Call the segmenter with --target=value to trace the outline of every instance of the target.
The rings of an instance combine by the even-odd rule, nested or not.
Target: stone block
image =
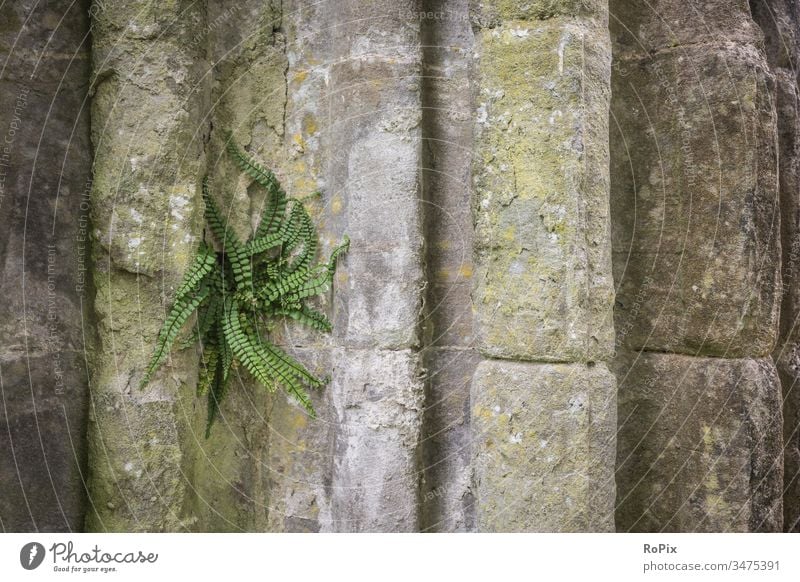
[[[750,16],[749,0],[709,0],[701,2],[686,2],[682,0],[651,0],[644,2],[633,0],[609,0],[610,24],[612,40],[620,49],[645,55],[649,52],[672,49],[682,50],[686,46],[702,43],[707,46],[716,43],[755,43],[761,36],[761,32]]]
[[[454,348],[430,348],[424,352],[424,361],[427,374],[425,406],[421,447],[421,490],[420,509],[421,519],[420,530],[427,532],[454,532],[473,531],[475,524],[475,498],[472,489],[472,444],[470,394],[470,386],[475,369],[482,358],[473,350]]]
[[[654,353],[627,353],[614,363],[619,385],[619,424],[617,466],[617,526],[619,531],[720,532],[781,532],[783,483],[782,478],[781,386],[772,359],[725,359]]]
[[[484,532],[606,532],[614,530],[614,467],[616,420],[615,380],[604,364],[543,364],[485,361],[478,365],[472,385],[472,425],[478,530]]]
[[[698,46],[625,63],[614,74],[612,109],[616,122],[612,135],[612,195],[614,279],[618,287],[615,317],[618,344],[631,348],[725,357],[765,356],[771,353],[776,340],[780,294],[780,210],[778,204],[777,151],[773,90],[774,82],[761,51],[751,46],[734,46],[720,51]]]
[[[351,532],[408,532],[418,530],[418,472],[417,453],[420,440],[424,387],[419,354],[409,350],[378,350],[334,349],[332,353],[333,365],[333,380],[330,388],[335,414],[334,460],[332,502],[333,530]]]
[[[546,361],[586,361],[607,359],[613,348],[612,316],[613,288],[609,248],[610,226],[608,191],[608,123],[610,52],[607,31],[573,19],[555,18],[542,22],[508,21],[497,27],[480,30],[475,44],[481,60],[478,67],[477,128],[473,174],[475,190],[475,306],[477,344],[482,353],[492,357]]]

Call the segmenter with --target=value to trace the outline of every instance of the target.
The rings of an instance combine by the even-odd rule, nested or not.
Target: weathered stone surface
[[[782,520],[782,482],[781,387],[772,359],[717,359],[654,353],[626,353],[614,364],[619,386],[619,427],[617,460],[618,492],[617,526],[620,531],[722,532],[749,531],[780,531]]]
[[[707,0],[702,2],[673,0],[650,0],[643,2],[632,0],[609,0],[610,26],[613,42],[622,50],[645,54],[649,52],[677,48],[677,55],[690,46],[704,46],[706,51],[713,51],[710,45],[714,43],[750,43],[760,38],[760,31],[751,18],[748,0]]]
[[[332,502],[331,484],[333,479],[335,433],[338,417],[332,404],[334,392],[329,384],[321,390],[314,390],[311,395],[317,414],[317,419],[311,419],[305,411],[288,397],[277,393],[273,398],[268,418],[269,426],[269,457],[265,468],[269,478],[269,531],[304,532],[333,531]],[[314,373],[321,377],[331,373],[333,369],[333,361],[329,350],[317,349],[294,348],[289,351]]]
[[[160,4],[138,1],[127,3],[106,3],[94,12],[92,56],[93,64],[92,138],[95,154],[92,196],[94,237],[94,280],[97,290],[94,306],[100,339],[92,385],[93,399],[90,433],[92,511],[87,516],[88,530],[156,531],[181,530],[191,523],[182,516],[186,487],[183,438],[189,420],[184,409],[192,403],[197,359],[194,353],[174,351],[170,364],[164,366],[145,390],[137,388],[175,289],[194,252],[201,229],[202,209],[198,188],[202,174],[204,121],[200,86],[205,52],[204,42],[194,43],[197,30],[205,30],[203,8],[191,2]]]
[[[89,74],[87,2],[7,3],[0,11],[0,52],[3,64],[0,74],[0,224],[0,410],[0,531],[82,531],[86,499],[84,483],[86,456],[84,436],[88,403],[88,374],[85,350],[91,348],[92,326],[85,299],[88,295],[86,250],[88,233],[86,189],[91,167],[88,115],[85,105]]]
[[[311,396],[319,417],[312,421],[304,410],[282,392],[269,394],[242,372],[233,379],[211,438],[204,441],[205,401],[197,400],[196,421],[187,454],[193,454],[186,464],[191,472],[192,498],[186,514],[193,518],[192,531],[320,531],[322,523],[330,523],[330,492],[326,489],[332,470],[332,423],[329,390],[312,391]],[[299,361],[321,377],[331,369],[327,351],[285,347]]]
[[[603,364],[542,364],[483,361],[478,367],[472,385],[472,420],[475,480],[478,490],[477,520],[479,531],[529,531],[552,532],[613,531],[615,489],[613,463],[615,452],[616,410],[614,377]]]
[[[423,327],[426,346],[473,346],[474,337],[471,295],[473,283],[473,234],[470,198],[471,157],[469,153],[474,126],[472,114],[473,35],[468,18],[468,0],[434,0],[425,7],[438,17],[422,19],[423,60],[422,97],[423,118],[422,185],[424,199],[425,263],[427,282]]]
[[[753,19],[763,33],[767,59],[774,72],[779,73],[778,69],[790,69],[796,73],[796,65],[798,58],[798,43],[800,39],[800,30],[798,30],[798,21],[800,17],[797,4],[794,0],[750,0],[749,4]],[[783,123],[782,112],[779,116],[779,125],[787,128],[790,124]],[[792,117],[796,113],[788,112]]]
[[[56,359],[52,352],[31,351],[21,357],[5,356],[0,361],[2,368],[2,414],[0,422],[0,529],[4,532],[41,531],[52,532],[81,531],[86,502],[86,493],[84,483],[86,454],[83,433],[86,416],[86,372],[83,352],[68,351],[61,348]]]
[[[27,4],[0,11],[0,46],[12,54],[0,82],[8,107],[0,109],[0,133],[19,130],[12,153],[0,152],[0,216],[10,227],[0,232],[2,376],[0,443],[0,529],[78,529],[86,508],[89,529],[117,531],[608,531],[614,527],[615,381],[603,364],[613,352],[608,185],[609,35],[605,0],[428,0],[315,2],[260,0],[154,3],[95,2],[93,107],[95,248],[92,278],[80,253],[90,228],[82,203],[89,167],[88,123],[77,114],[88,90],[87,51],[73,52],[87,28],[86,7],[49,3],[26,22]],[[711,0],[699,2],[612,0],[611,30],[616,43],[613,162],[619,360],[616,369],[626,389],[620,419],[627,452],[620,450],[620,529],[774,531],[781,527],[780,399],[771,353],[784,385],[785,529],[798,529],[800,454],[796,263],[797,199],[797,8],[791,0]],[[264,194],[234,167],[222,148],[229,129],[240,145],[275,171],[291,196],[322,195],[308,202],[320,233],[322,257],[348,233],[354,244],[339,266],[334,291],[317,302],[336,324],[331,336],[280,324],[269,337],[332,384],[312,394],[318,415],[315,421],[282,393],[268,394],[244,373],[235,377],[210,440],[203,437],[207,404],[195,396],[197,352],[176,350],[146,391],[136,389],[156,333],[204,227],[197,185],[205,172],[234,229],[246,237],[260,212]],[[89,429],[91,505],[81,503],[86,366],[84,339],[96,317],[100,337],[94,353],[94,402]],[[624,351],[643,347],[738,358],[731,360]],[[13,111],[24,92],[27,103],[21,115]],[[777,271],[783,262],[783,297]]]
[[[346,348],[333,350],[333,382],[330,388],[335,409],[336,434],[334,440],[334,462],[332,498],[333,530],[349,532],[380,531],[407,532],[417,530],[418,467],[416,457],[420,439],[424,389],[419,355],[411,350],[363,350]]]
[[[420,530],[428,532],[454,532],[473,531],[475,527],[475,497],[472,487],[472,444],[470,397],[470,388],[474,372],[481,358],[475,351],[461,348],[429,348],[424,353],[424,363],[426,372],[425,395],[425,405],[421,445]]]
[[[800,532],[800,348],[795,344],[784,344],[776,354],[776,364],[783,389],[783,435],[784,457],[784,481],[783,485],[784,509],[784,530],[788,532]]]
[[[474,15],[478,62],[476,74],[477,125],[473,170],[475,226],[475,285],[473,294],[477,348],[487,357],[581,364],[558,364],[485,361],[478,365],[471,391],[473,468],[477,501],[477,529],[481,531],[613,531],[614,479],[609,463],[614,453],[615,381],[604,365],[593,362],[609,358],[613,351],[613,285],[611,274],[608,163],[608,116],[610,80],[610,49],[605,2],[511,2],[481,3]]]
[[[779,269],[780,257],[777,164],[774,105],[771,93],[774,83],[761,51],[752,45],[719,45],[713,50],[701,45],[630,60],[622,53],[613,78],[612,195],[614,278],[618,286],[616,309],[617,343],[632,348],[732,357],[768,355],[775,345],[780,297]]]
[[[776,107],[778,127],[783,296],[781,306],[780,335],[774,356],[783,387],[784,483],[784,530],[792,532],[800,532],[800,391],[797,384],[800,367],[799,351],[800,345],[800,327],[797,322],[800,311],[800,171],[800,117],[798,113],[800,94],[797,81],[799,18],[797,3],[787,0],[761,0],[751,3],[753,17],[764,32],[767,58],[776,80]]]
[[[761,32],[750,17],[749,4],[742,0],[719,0],[689,5],[665,0],[647,3],[612,0],[610,4],[615,63],[612,84],[611,160],[614,274],[617,290],[615,324],[620,355],[615,365],[619,386],[618,506],[617,525],[621,531],[778,531],[781,527],[781,403],[776,371],[771,359],[720,359],[770,355],[777,339],[780,300],[780,220],[774,75],[766,61]],[[681,354],[720,356],[712,359]]]
[[[203,86],[211,86],[205,105],[208,112],[199,131],[207,133],[205,148],[210,187],[230,226],[243,239],[247,239],[260,218],[265,192],[239,171],[225,149],[230,130],[237,145],[260,160],[283,180],[286,176],[284,140],[284,118],[286,106],[286,49],[279,2],[245,0],[234,4],[214,0],[207,3],[205,28],[194,32],[201,49],[208,47],[210,59]],[[183,452],[190,483],[185,514],[194,531],[269,531],[276,525],[271,500],[271,487],[275,473],[270,447],[274,433],[272,425],[281,421],[271,418],[276,407],[285,406],[290,417],[295,412],[282,393],[269,394],[245,372],[240,372],[230,384],[220,420],[207,440],[203,437],[206,415],[205,399],[194,399],[190,405],[194,416],[191,436],[184,441]],[[203,29],[207,34],[207,41],[199,40]],[[301,194],[289,189],[290,195]]]
[[[794,71],[779,68],[776,72],[780,141],[781,215],[783,254],[783,299],[781,311],[781,339],[774,355],[780,374],[784,391],[783,407],[785,460],[784,473],[784,527],[786,531],[800,532],[800,384],[800,353],[800,280],[800,198],[797,194],[800,190],[800,117],[798,111],[800,96]]]
[[[495,357],[550,361],[587,361],[607,358],[612,351],[613,337],[611,322],[613,295],[609,241],[608,174],[608,124],[610,49],[604,13],[588,18],[555,17],[544,21],[508,20],[477,32],[476,49],[479,55],[476,138],[473,175],[476,191],[475,292],[477,346],[484,354]]]
[[[323,193],[322,198],[309,200],[306,204],[317,226],[320,242],[320,257],[327,257],[331,249],[340,243],[341,232],[331,228],[328,219],[332,209],[324,203],[329,194],[324,169],[326,151],[324,139],[327,134],[327,80],[330,66],[330,35],[320,33],[318,22],[326,22],[333,7],[328,3],[309,3],[298,1],[283,1],[280,25],[275,25],[284,36],[286,96],[281,96],[277,88],[273,99],[262,100],[261,107],[277,107],[276,112],[283,112],[281,144],[279,148],[264,151],[262,158],[274,165],[289,195],[304,197],[317,190]],[[329,385],[311,394],[318,417],[314,421],[288,397],[278,393],[272,398],[267,417],[269,428],[266,460],[262,469],[268,479],[267,497],[262,501],[268,506],[267,531],[286,532],[332,531],[331,492],[335,422],[331,389]],[[333,336],[288,323],[274,329],[272,339],[287,349],[321,378],[332,372],[329,347],[333,344]],[[338,296],[338,284],[335,290],[316,300],[319,309],[331,316],[333,299]]]
[[[471,0],[474,6],[473,17],[480,22],[483,26],[490,27],[504,20],[544,20],[560,16],[572,16],[576,15],[605,18],[607,0]]]
[[[115,120],[110,104],[117,99],[114,76],[149,43],[156,62],[131,76],[144,84],[159,66],[167,76],[182,75],[183,83],[150,86],[166,110],[210,109],[191,133],[180,115],[161,120],[162,109],[150,111],[137,147],[147,148],[161,143],[146,130],[160,123],[167,126],[168,152],[185,153],[182,163],[193,172],[185,211],[164,235],[168,247],[180,242],[193,251],[198,223],[196,182],[206,168],[214,192],[233,228],[246,238],[263,202],[261,195],[224,155],[225,132],[232,128],[236,142],[273,169],[293,196],[305,196],[318,187],[325,193],[325,206],[311,205],[317,214],[334,218],[321,224],[323,250],[331,249],[346,231],[353,241],[353,250],[340,268],[336,291],[344,290],[333,311],[337,335],[324,339],[291,327],[277,329],[273,339],[293,351],[299,350],[321,376],[331,369],[329,346],[362,346],[365,358],[382,358],[380,348],[415,347],[419,341],[417,326],[422,299],[422,241],[419,205],[419,24],[399,21],[397,5],[375,6],[375,20],[336,28],[343,48],[354,53],[341,60],[326,37],[310,43],[299,35],[314,23],[301,22],[313,7],[251,1],[232,8],[210,1],[202,25],[158,38],[161,9],[144,12],[153,21],[133,47],[114,49],[110,74],[102,72],[95,109],[98,120],[112,119],[108,131],[125,128],[125,116]],[[422,404],[414,400],[416,422],[392,399],[369,401],[369,416],[402,426],[403,440],[378,474],[361,449],[348,447],[334,459],[329,452],[334,442],[368,439],[341,419],[356,417],[358,391],[330,387],[317,396],[319,420],[313,423],[281,394],[266,396],[244,375],[231,390],[210,441],[200,439],[205,408],[193,395],[195,353],[174,353],[169,383],[156,379],[150,396],[164,405],[145,410],[130,435],[114,435],[117,442],[128,443],[108,453],[110,470],[97,469],[104,483],[115,483],[117,459],[131,456],[133,443],[147,440],[141,430],[156,423],[169,436],[163,478],[157,484],[169,498],[130,509],[114,525],[115,529],[138,516],[137,529],[316,531],[341,529],[416,529],[416,453]],[[125,280],[125,285],[100,285],[97,309],[108,323],[117,314],[112,331],[126,338],[144,325],[125,310],[135,281],[147,295],[157,286],[130,273],[163,275],[169,284],[179,276],[189,255],[181,246],[163,257],[165,264],[147,264],[135,253],[125,254],[109,232],[101,244],[110,251],[114,281]],[[116,133],[99,164],[103,178],[126,166],[121,144],[131,136]],[[393,482],[391,490],[381,487],[380,499],[368,487],[354,499],[347,487],[367,475]],[[106,32],[124,18],[120,7],[99,17],[98,56],[104,56]],[[155,176],[147,185],[155,191],[166,180],[153,159],[140,154],[137,169]],[[333,386],[346,386],[364,370],[347,364],[333,368]],[[342,111],[333,117],[337,127],[319,127],[317,107],[327,99]],[[208,45],[214,72],[203,71],[201,58],[193,69],[182,58]],[[130,373],[115,380],[119,394],[108,411],[123,407],[131,389]],[[172,191],[156,193],[141,213],[150,218]],[[125,197],[126,169],[122,174],[123,194],[115,212],[144,203],[139,198]],[[355,5],[336,10],[319,6],[319,14],[335,13],[342,20],[361,8]],[[137,368],[135,351],[116,356],[123,369]],[[168,154],[161,163],[175,165],[172,180],[183,185],[182,167]],[[133,499],[151,499],[136,481],[125,490]],[[151,260],[154,255],[144,235],[135,242]],[[158,60],[179,51],[171,70]],[[104,423],[118,429],[121,421],[110,412]],[[404,57],[397,59],[396,42],[406,42]],[[322,151],[332,154],[326,168],[322,164]],[[123,219],[116,235],[130,230]],[[187,27],[196,18],[191,11],[184,20]],[[391,163],[394,172],[374,171]],[[153,305],[153,298],[144,298],[141,305]],[[335,494],[340,479],[345,493]],[[347,395],[348,409],[338,401]],[[162,319],[151,309],[154,323]]]
[[[423,115],[422,186],[424,199],[425,267],[427,283],[422,326],[425,349],[423,355],[426,372],[423,431],[419,454],[421,460],[419,513],[421,530],[428,532],[473,531],[475,504],[471,480],[471,441],[469,396],[471,379],[480,357],[474,347],[474,326],[471,297],[473,269],[473,234],[470,198],[471,148],[474,124],[472,114],[473,33],[469,21],[469,0],[436,0],[426,4],[424,14],[412,16],[421,20],[423,55],[422,101]]]
[[[407,19],[404,15],[418,4],[412,0],[371,2],[366,19],[363,4],[356,2],[342,2],[335,12],[339,26],[334,27],[336,53],[330,71],[330,97],[334,122],[330,126],[329,196],[331,212],[342,216],[332,218],[352,240],[342,277],[340,307],[336,312],[334,335],[344,344],[355,347],[409,348],[419,346],[418,322],[420,315],[424,278],[422,269],[423,243],[420,192],[421,55],[419,21]]]
[[[418,350],[421,340],[419,330],[425,281],[420,179],[421,143],[421,57],[419,20],[406,17],[419,4],[413,0],[371,2],[368,11],[359,1],[338,2],[332,12],[332,50],[330,60],[328,100],[326,191],[330,232],[349,235],[352,244],[337,273],[334,313],[334,342],[331,396],[336,415],[332,488],[332,529],[336,531],[412,531],[418,529],[418,451],[424,394]]]

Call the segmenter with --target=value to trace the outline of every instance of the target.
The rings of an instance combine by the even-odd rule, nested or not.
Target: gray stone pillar
[[[337,299],[334,314],[334,336],[332,397],[335,410],[334,465],[332,488],[333,529],[344,531],[409,531],[418,529],[417,504],[418,489],[417,458],[424,392],[421,367],[419,323],[424,285],[422,216],[420,195],[421,115],[421,57],[419,21],[406,15],[419,7],[415,0],[380,0],[366,4],[357,1],[337,2],[332,23],[333,46],[328,109],[330,138],[328,188],[331,221],[353,241],[338,276]]]
[[[784,479],[783,487],[784,507],[784,530],[788,532],[800,532],[800,381],[800,291],[800,91],[798,87],[798,65],[800,25],[800,16],[797,3],[790,0],[757,0],[750,3],[753,17],[764,32],[767,60],[775,77],[778,136],[783,292],[782,297],[779,341],[773,354],[783,386]]]
[[[89,396],[87,358],[93,336],[87,250],[89,237],[88,206],[91,160],[87,90],[89,76],[88,7],[86,2],[53,1],[45,3],[7,3],[2,7],[0,90],[0,225],[0,427],[0,531],[81,531],[86,507],[85,474],[86,451],[85,432]]]
[[[614,59],[612,115],[612,196],[614,275],[618,290],[615,314],[619,357],[614,365],[619,384],[618,529],[625,531],[775,531],[781,528],[780,385],[770,355],[775,344],[778,324],[780,257],[774,78],[767,65],[760,33],[744,0],[687,3],[668,0],[645,3],[629,0],[613,0],[610,4]]]
[[[472,109],[472,85],[474,37],[469,18],[469,0],[431,0],[422,4],[421,11],[408,16],[421,22],[424,64],[422,93],[423,163],[422,183],[424,196],[426,289],[423,330],[425,367],[427,372],[424,429],[420,455],[422,466],[420,494],[421,530],[426,531],[473,531],[475,508],[471,479],[470,383],[480,356],[475,348],[474,322],[471,295],[474,270],[471,201],[471,154],[474,124]]]
[[[206,18],[199,4],[190,0],[167,4],[139,1],[122,3],[98,2],[94,9],[92,56],[93,67],[92,138],[95,154],[92,192],[95,302],[99,339],[93,376],[90,441],[92,510],[87,517],[87,528],[102,531],[154,531],[181,530],[190,526],[183,513],[187,484],[183,440],[202,438],[202,433],[186,431],[194,415],[197,356],[189,350],[176,351],[143,391],[138,387],[176,288],[195,251],[202,228],[202,204],[199,187],[204,170],[203,140],[204,134],[203,88]]]
[[[484,2],[475,3],[477,69],[476,112],[477,133],[474,152],[475,270],[474,301],[478,350],[489,359],[479,364],[472,383],[472,430],[479,531],[613,531],[615,424],[615,383],[604,362],[612,355],[613,341],[608,174],[608,125],[610,53],[605,2]]]

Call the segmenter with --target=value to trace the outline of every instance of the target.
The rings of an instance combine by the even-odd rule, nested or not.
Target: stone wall
[[[0,154],[0,213],[10,226],[0,239],[3,263],[0,371],[0,525],[4,530],[197,531],[796,531],[800,522],[800,408],[797,353],[798,135],[796,58],[799,8],[793,0],[424,0],[308,2],[292,0],[97,2],[91,6],[55,2],[33,19],[22,4],[0,14],[0,45],[12,56],[0,73],[3,100],[20,106],[2,108],[0,132],[17,131],[12,151]],[[347,233],[353,242],[320,306],[334,322],[333,334],[317,334],[287,323],[274,328],[272,339],[330,383],[312,394],[316,420],[281,392],[267,393],[244,372],[235,374],[210,438],[204,438],[206,400],[195,397],[199,351],[176,349],[145,390],[138,387],[161,323],[204,231],[199,185],[204,175],[231,228],[248,236],[265,198],[224,152],[229,131],[238,145],[273,169],[291,197],[322,193],[308,202],[326,256]]]
[[[799,367],[797,318],[800,313],[800,302],[797,265],[800,251],[800,210],[798,194],[800,189],[800,130],[798,76],[798,38],[800,34],[800,8],[796,3],[785,0],[750,1],[753,17],[764,33],[767,60],[775,79],[775,106],[777,117],[779,160],[779,186],[781,225],[780,234],[782,249],[782,295],[779,338],[773,353],[783,388],[783,415],[784,476],[783,485],[784,513],[784,530],[794,532],[800,531],[800,394],[796,385]]]
[[[477,127],[473,155],[476,282],[473,295],[477,347],[486,359],[479,364],[472,385],[472,440],[478,504],[477,528],[482,531],[613,531],[616,383],[605,365],[613,350],[613,282],[611,270],[608,164],[608,118],[611,58],[606,5],[602,2],[531,3],[519,2],[480,3],[476,9],[476,115]]]
[[[88,210],[91,170],[87,92],[89,80],[88,2],[55,1],[36,7],[21,2],[6,4],[0,11],[0,201],[0,381],[0,531],[81,531],[88,504],[86,498],[86,432],[89,389],[87,353],[93,340],[91,276],[87,253],[89,234]]]
[[[667,0],[646,3],[612,0],[610,4],[615,67],[612,76],[611,188],[618,358],[613,365],[619,382],[619,430],[617,460],[617,529],[624,531],[774,531],[782,529],[781,388],[771,355],[777,339],[780,298],[780,217],[774,77],[765,54],[763,36],[744,0],[728,0],[686,4]]]

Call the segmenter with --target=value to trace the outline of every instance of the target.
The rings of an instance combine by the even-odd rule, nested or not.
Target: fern
[[[267,197],[259,224],[250,238],[242,243],[215,204],[206,177],[201,185],[208,228],[219,246],[220,252],[203,242],[176,293],[174,303],[158,335],[155,350],[141,382],[142,388],[148,384],[156,370],[166,359],[181,329],[193,314],[197,314],[194,331],[180,346],[189,347],[199,342],[201,347],[200,369],[197,392],[208,399],[206,438],[210,434],[226,392],[231,369],[238,364],[268,390],[273,391],[279,386],[298,401],[313,418],[315,414],[307,389],[321,387],[326,383],[268,340],[263,330],[270,329],[278,318],[289,318],[318,331],[331,332],[332,325],[326,316],[308,306],[305,301],[326,291],[332,284],[338,257],[348,249],[349,238],[332,252],[327,262],[312,268],[317,250],[317,234],[311,219],[301,200],[289,199],[274,174],[247,156],[229,139],[227,150],[239,168],[266,190]]]

